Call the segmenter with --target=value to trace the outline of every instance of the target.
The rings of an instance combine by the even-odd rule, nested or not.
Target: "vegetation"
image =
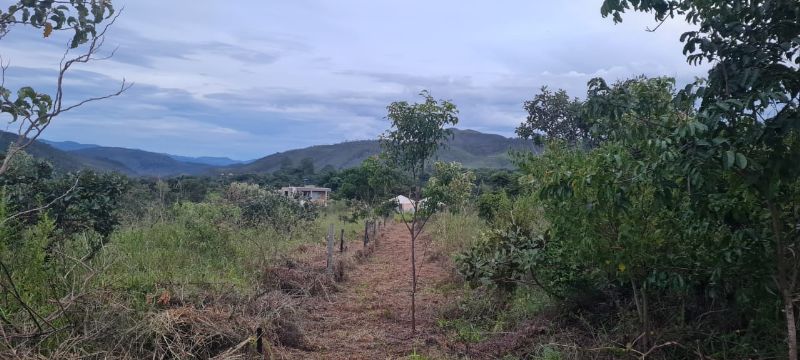
[[[64,154],[34,141],[56,116],[74,107],[61,104],[61,88],[53,97],[25,87],[16,94],[0,86],[0,109],[21,132],[2,135],[9,147],[0,170],[0,357],[100,357],[207,358],[231,355],[270,330],[269,342],[309,350],[292,320],[291,299],[326,292],[333,277],[315,271],[314,259],[301,259],[311,246],[320,243],[331,223],[348,239],[356,239],[364,229],[357,220],[393,217],[405,225],[410,239],[411,329],[416,334],[419,269],[423,260],[454,265],[453,277],[433,287],[452,301],[438,306],[438,324],[455,356],[538,358],[797,359],[797,303],[800,290],[800,127],[800,4],[793,0],[755,2],[674,0],[666,1],[605,0],[600,12],[620,23],[626,11],[648,12],[660,23],[679,16],[699,28],[680,37],[689,63],[709,63],[708,76],[680,90],[670,77],[638,77],[612,83],[592,78],[582,101],[545,87],[523,106],[528,115],[512,140],[448,128],[459,123],[457,106],[423,91],[421,103],[393,102],[386,108],[390,127],[379,139],[297,150],[222,169],[221,174],[150,179],[79,169],[89,163],[96,168],[141,155],[162,167],[114,165],[127,174],[167,174],[178,167],[199,174],[209,165],[187,165],[166,155],[141,154],[125,149],[89,148]],[[110,1],[21,2],[0,13],[0,39],[16,24],[40,28],[46,38],[58,30],[75,31],[69,48],[87,47],[84,54],[61,65],[59,81],[73,64],[89,62],[103,39],[101,24],[114,22]],[[327,208],[276,193],[275,188],[306,183],[330,187],[336,195]],[[413,211],[401,212],[391,200],[402,193],[413,200]],[[487,158],[501,168],[510,160],[516,168],[468,170],[475,163],[486,165]],[[544,150],[526,146],[531,138],[547,144]],[[353,253],[362,261],[373,248]],[[424,358],[415,346],[411,358]]]
[[[508,154],[509,150],[531,148],[529,142],[524,140],[507,138],[499,135],[483,133],[471,130],[454,129],[450,129],[454,135],[446,141],[446,145],[439,150],[434,157],[443,161],[462,163],[465,167],[474,168],[509,169],[514,167]],[[314,159],[315,165],[319,168],[330,166],[337,170],[355,167],[368,158],[381,154],[380,140],[363,140],[346,142],[333,145],[322,145],[288,151],[267,156],[249,164],[229,167],[230,171],[237,173],[262,173],[275,171],[280,169],[282,163],[288,159],[295,163],[305,158]]]
[[[522,133],[549,133],[549,146],[542,156],[520,155],[517,159],[522,174],[523,194],[511,199],[503,194],[484,195],[479,203],[482,216],[495,225],[482,241],[458,258],[459,270],[475,285],[484,284],[506,292],[530,285],[545,291],[567,308],[594,319],[587,324],[594,331],[611,328],[621,347],[602,345],[611,354],[652,355],[656,352],[665,357],[758,358],[783,357],[797,359],[795,303],[797,262],[798,184],[798,135],[796,125],[798,105],[798,3],[780,1],[742,6],[736,2],[706,2],[684,1],[654,2],[605,1],[602,12],[621,22],[621,14],[628,9],[653,12],[659,22],[681,14],[701,29],[684,34],[685,52],[690,63],[712,62],[709,78],[678,92],[673,79],[641,77],[609,85],[602,79],[593,79],[580,111],[572,111],[591,126],[591,140],[581,142],[555,131],[569,118],[558,111],[548,112],[553,95],[546,91],[525,105],[544,108],[520,127]],[[495,208],[510,209],[511,220],[502,221]],[[522,204],[533,213],[518,217],[514,207]],[[531,219],[541,220],[530,228]]]
[[[451,133],[445,126],[458,124],[457,110],[454,104],[446,100],[436,101],[426,90],[419,94],[426,100],[422,103],[410,104],[404,101],[394,102],[387,107],[388,113],[387,117],[391,123],[391,129],[381,137],[382,145],[389,160],[398,168],[407,171],[411,180],[410,197],[414,202],[410,220],[402,218],[408,229],[411,239],[411,297],[412,333],[416,332],[416,291],[417,285],[416,240],[423,230],[429,218],[439,206],[439,197],[428,197],[423,204],[422,179],[427,164]]]

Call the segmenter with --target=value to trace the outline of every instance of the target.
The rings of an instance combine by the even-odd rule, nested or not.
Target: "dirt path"
[[[387,226],[379,243],[372,254],[362,262],[355,265],[348,270],[340,291],[326,298],[312,299],[305,308],[308,319],[302,324],[308,340],[314,348],[313,352],[294,351],[287,357],[301,359],[383,359],[407,357],[415,352],[429,354],[440,353],[441,335],[436,324],[436,309],[446,300],[440,292],[436,291],[437,286],[448,280],[448,272],[439,261],[431,261],[428,256],[423,255],[426,241],[423,237],[419,240],[422,244],[418,251],[417,336],[411,337],[410,292],[411,285],[410,262],[410,236],[404,224],[400,223]]]

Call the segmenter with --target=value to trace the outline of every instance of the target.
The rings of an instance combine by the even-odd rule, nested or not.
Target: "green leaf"
[[[744,169],[747,167],[748,161],[746,157],[741,153],[736,153],[736,164],[740,169]]]
[[[731,150],[729,150],[724,153],[723,160],[723,164],[725,169],[729,169],[730,168],[734,165],[735,161],[735,153]]]

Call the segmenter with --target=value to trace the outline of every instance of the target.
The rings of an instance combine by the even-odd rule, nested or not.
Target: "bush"
[[[602,131],[594,148],[572,147],[553,142],[542,155],[517,157],[528,194],[514,200],[509,211],[483,211],[495,227],[482,240],[458,258],[459,269],[473,284],[495,286],[507,291],[530,282],[581,310],[603,316],[629,337],[645,334],[636,346],[645,351],[656,341],[694,342],[705,355],[733,358],[774,356],[782,352],[780,302],[780,280],[786,276],[776,264],[796,267],[796,257],[775,255],[796,245],[777,242],[775,236],[795,236],[800,192],[800,181],[786,179],[773,187],[768,198],[741,175],[746,172],[730,168],[738,159],[740,168],[750,166],[742,157],[730,152],[722,164],[702,149],[720,139],[708,138],[707,127],[693,118],[692,109],[674,99],[673,80],[639,78],[604,88],[601,83],[587,102],[588,109],[601,109],[593,120]],[[677,358],[694,355],[676,347],[661,350]],[[786,148],[800,149],[796,138],[786,138]],[[485,203],[504,204],[487,196]],[[733,347],[728,343],[734,335],[738,339]]]
[[[288,232],[305,222],[312,221],[318,216],[318,210],[312,202],[288,198],[280,194],[266,190],[254,184],[238,183],[231,183],[224,193],[224,199],[242,210],[242,219],[246,225],[256,227],[265,225]]]
[[[477,200],[477,206],[478,214],[480,217],[488,222],[493,222],[499,214],[509,213],[511,203],[505,191],[497,191],[495,192],[485,193],[480,195]]]

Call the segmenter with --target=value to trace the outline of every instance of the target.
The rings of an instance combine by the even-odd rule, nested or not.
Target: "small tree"
[[[459,213],[464,211],[467,205],[475,187],[475,176],[474,172],[464,169],[461,163],[455,162],[447,162],[437,161],[434,165],[434,171],[433,176],[429,179],[424,192],[425,197],[430,201],[439,200],[436,202],[445,205],[451,213]]]
[[[402,218],[411,236],[411,261],[412,283],[411,299],[412,323],[412,333],[416,332],[416,288],[417,284],[416,259],[416,240],[436,208],[437,201],[421,201],[422,177],[428,161],[453,133],[445,126],[458,124],[458,110],[452,102],[445,100],[435,100],[428,91],[423,91],[419,94],[424,98],[424,102],[411,104],[405,101],[393,102],[387,107],[388,113],[387,117],[391,123],[391,129],[381,136],[381,144],[389,159],[400,168],[408,172],[412,182],[409,196],[414,202],[414,208],[410,219],[404,216]]]
[[[352,210],[351,214],[341,219],[353,223],[361,218],[377,216],[386,217],[391,213],[386,211],[390,199],[397,189],[401,187],[405,180],[402,173],[390,166],[384,156],[373,156],[364,160],[360,166],[344,170],[339,174],[339,184],[336,192],[338,198],[346,200]]]

